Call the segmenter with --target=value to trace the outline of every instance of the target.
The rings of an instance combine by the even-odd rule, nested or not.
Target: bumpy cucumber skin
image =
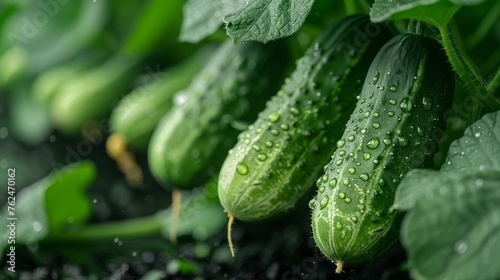
[[[232,126],[234,122],[252,122],[265,105],[265,101],[269,99],[279,86],[284,68],[287,66],[286,59],[287,55],[285,46],[280,43],[267,44],[251,43],[239,45],[234,45],[229,40],[219,48],[203,70],[195,77],[189,87],[178,93],[174,99],[175,104],[171,111],[160,121],[153,134],[148,149],[148,158],[150,169],[155,178],[167,188],[177,187],[186,189],[194,187],[206,181],[218,171],[229,149],[235,144],[239,131]]]
[[[215,46],[207,46],[191,57],[177,65],[173,66],[164,73],[152,73],[153,77],[149,77],[150,82],[134,90],[130,93],[120,100],[119,104],[114,108],[110,118],[110,125],[113,133],[118,133],[124,136],[129,147],[136,151],[145,151],[155,128],[161,119],[173,106],[173,96],[179,91],[187,87],[191,82],[194,77],[208,59],[209,55],[215,50]]]
[[[433,155],[437,152],[439,133],[445,126],[444,116],[451,106],[454,89],[454,76],[446,57],[439,43],[431,38],[416,34],[403,34],[394,38],[385,45],[374,60],[367,74],[359,101],[348,123],[342,138],[337,143],[338,148],[327,166],[323,177],[318,180],[318,190],[317,197],[311,201],[313,235],[316,243],[325,256],[334,261],[340,261],[345,264],[358,264],[372,259],[386,250],[397,240],[401,214],[391,209],[396,188],[400,180],[410,169],[432,166]]]
[[[370,23],[367,16],[357,15],[347,18],[330,27],[322,33],[296,64],[296,68],[275,97],[267,104],[267,108],[259,114],[258,120],[239,136],[239,141],[226,158],[220,173],[218,189],[220,201],[226,211],[231,213],[238,219],[244,221],[258,221],[278,216],[292,208],[314,183],[335,149],[335,142],[341,135],[345,124],[356,103],[356,97],[353,93],[361,90],[363,79],[371,61],[382,46],[390,37],[389,33],[379,25]],[[376,37],[361,40],[364,30],[378,30]]]

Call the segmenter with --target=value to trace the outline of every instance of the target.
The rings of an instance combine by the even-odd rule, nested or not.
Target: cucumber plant
[[[235,126],[253,121],[264,107],[266,101],[275,91],[280,84],[283,71],[287,65],[284,45],[280,43],[266,45],[255,43],[234,46],[228,41],[222,45],[208,62],[205,68],[195,77],[190,85],[175,96],[175,105],[162,119],[156,128],[148,146],[148,158],[150,170],[155,178],[168,189],[174,189],[173,202],[179,203],[178,189],[189,189],[205,182],[218,171],[229,149],[235,144],[239,130]],[[171,240],[175,240],[174,233]]]
[[[218,190],[221,202],[229,216],[228,234],[231,251],[234,255],[230,234],[231,224],[234,218],[244,221],[258,221],[281,215],[290,210],[312,185],[335,149],[335,142],[341,135],[343,127],[356,103],[356,92],[361,90],[361,82],[373,58],[382,45],[390,38],[388,31],[380,25],[370,23],[367,15],[355,15],[341,20],[323,32],[296,63],[296,68],[254,123],[245,131],[240,134],[238,143],[229,153],[221,170]],[[366,30],[376,30],[371,37],[365,34]]]
[[[337,142],[337,149],[325,169],[325,174],[317,180],[318,191],[317,196],[309,203],[312,208],[312,226],[314,239],[319,248],[326,256],[337,264],[337,274],[342,271],[343,264],[357,264],[373,259],[394,243],[397,239],[401,217],[400,212],[392,209],[396,187],[405,174],[411,169],[432,166],[433,157],[437,150],[439,138],[435,132],[445,128],[445,115],[451,106],[454,89],[454,76],[446,56],[438,42],[432,38],[419,34],[407,33],[395,37],[382,48],[373,61],[367,74],[359,100],[342,136]]]

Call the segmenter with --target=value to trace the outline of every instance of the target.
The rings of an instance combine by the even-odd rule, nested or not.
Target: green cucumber
[[[62,132],[69,135],[74,135],[79,133],[85,126],[94,121],[99,121],[107,115],[111,111],[112,107],[121,97],[131,85],[131,81],[138,70],[137,65],[141,63],[139,58],[126,58],[119,54],[117,54],[98,67],[91,69],[72,77],[61,86],[60,92],[56,93],[52,100],[50,108],[52,118],[56,127]]]
[[[155,178],[165,187],[192,188],[205,182],[218,171],[229,149],[235,144],[239,130],[232,126],[236,122],[252,122],[265,105],[265,102],[274,92],[281,81],[282,72],[286,65],[286,51],[281,43],[267,44],[251,43],[233,46],[229,40],[221,45],[202,71],[195,77],[189,87],[177,94],[174,101],[174,106],[160,122],[156,128],[150,141],[148,149],[148,158],[150,169]]]
[[[282,214],[293,208],[299,199],[308,191],[322,171],[335,149],[335,142],[341,135],[343,127],[356,103],[356,97],[353,93],[361,90],[361,82],[373,58],[381,47],[390,37],[388,31],[380,25],[371,23],[366,15],[354,15],[346,18],[336,23],[320,34],[311,47],[307,49],[305,55],[297,61],[296,68],[276,95],[268,104],[265,110],[259,114],[258,120],[250,126],[248,130],[240,134],[239,141],[226,158],[220,173],[218,190],[221,203],[228,214],[231,222],[233,218],[245,221],[258,221]],[[373,31],[371,37],[366,34],[366,30]]]
[[[337,264],[337,273],[341,273],[343,264],[357,264],[369,261],[385,251],[397,240],[401,214],[391,208],[396,188],[403,176],[411,169],[432,166],[433,156],[437,152],[440,133],[445,127],[445,115],[451,106],[454,89],[454,76],[441,45],[432,38],[417,34],[402,34],[392,39],[382,48],[373,61],[367,74],[357,105],[351,116],[343,135],[337,143],[337,149],[325,169],[324,175],[317,181],[318,191],[317,196],[309,203],[312,209],[312,225],[314,240],[324,255]]]
[[[135,89],[124,97],[113,110],[110,119],[110,128],[112,133],[121,134],[129,147],[136,151],[145,151],[155,128],[160,120],[173,106],[173,96],[179,91],[185,88],[189,85],[196,74],[208,59],[209,55],[215,49],[211,46],[208,46],[179,64],[173,66],[164,73],[149,73],[147,77],[148,81],[142,86]]]

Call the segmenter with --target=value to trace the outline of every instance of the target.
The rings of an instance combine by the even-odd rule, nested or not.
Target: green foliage
[[[394,208],[408,212],[403,222],[401,236],[403,244],[407,250],[412,274],[416,279],[471,279],[479,276],[485,279],[495,279],[500,277],[500,270],[494,261],[499,257],[500,243],[496,235],[500,226],[500,208],[498,202],[500,195],[500,172],[498,154],[500,143],[498,125],[500,118],[500,112],[488,114],[467,129],[464,136],[453,143],[448,154],[447,162],[440,171],[414,170],[407,175],[398,188]]]
[[[38,242],[51,235],[56,235],[62,233],[66,228],[84,223],[89,219],[92,211],[92,204],[90,200],[84,192],[86,188],[90,186],[96,175],[96,168],[91,162],[81,162],[56,171],[44,179],[37,182],[30,186],[25,188],[16,195],[15,204],[13,205],[6,204],[0,212],[0,216],[3,221],[9,221],[6,219],[15,215],[15,228],[16,232],[15,239],[16,244],[30,244]],[[0,250],[2,250],[10,244],[7,244],[10,230],[2,230],[0,242]],[[17,170],[17,175],[20,175],[21,170]],[[14,211],[9,206],[15,209]]]
[[[287,0],[226,1],[222,0],[213,1],[207,6],[205,0],[190,0],[185,5],[184,9],[185,17],[181,32],[180,39],[189,42],[198,42],[218,29],[223,19],[228,35],[237,43],[248,41],[253,41],[266,42],[284,37],[289,36],[295,32],[301,27],[310,11],[314,0],[301,0],[297,1]]]

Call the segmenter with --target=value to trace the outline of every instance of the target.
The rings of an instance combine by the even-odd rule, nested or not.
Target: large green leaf
[[[453,142],[450,147],[445,164],[441,168],[441,170],[451,170],[471,167],[482,168],[488,167],[493,168],[500,169],[500,111],[487,114],[480,119],[465,130],[463,137]]]
[[[90,200],[84,193],[85,188],[89,186],[96,176],[96,170],[94,165],[89,162],[81,162],[56,171],[52,174],[15,194],[15,205],[6,204],[0,212],[0,220],[15,224],[15,244],[30,244],[41,240],[51,234],[55,234],[61,232],[65,227],[76,224],[80,224],[84,222],[90,217],[92,204]],[[10,230],[2,230],[0,237],[0,252],[8,245],[8,238],[11,231]],[[16,170],[16,176],[22,176],[21,170]]]
[[[498,236],[500,229],[500,171],[493,169],[481,170],[475,169],[456,172],[436,172],[427,175],[424,185],[414,181],[413,189],[424,187],[427,191],[421,192],[415,202],[413,209],[407,214],[402,225],[402,242],[408,254],[412,274],[418,279],[500,279],[500,267],[496,264],[500,256],[500,240]]]
[[[409,172],[399,186],[396,194],[394,208],[408,212],[403,222],[401,232],[402,242],[407,251],[413,276],[418,279],[486,279],[500,279],[500,269],[495,262],[500,256],[500,240],[497,235],[500,230],[500,163],[500,112],[486,114],[482,119],[467,128],[463,137],[453,142],[448,153],[447,162],[440,171],[416,170]]]
[[[389,19],[415,19],[427,22],[439,27],[446,25],[460,6],[459,5],[446,0],[375,0],[370,13],[371,20],[375,22],[380,22]],[[467,0],[461,1],[452,1],[455,2],[467,2]]]
[[[239,7],[245,2],[242,0],[214,0],[209,3],[205,0],[188,0],[183,8],[184,19],[182,25],[179,38],[180,41],[196,43],[215,32],[222,24],[224,16],[239,9]]]
[[[228,35],[233,38],[235,43],[250,41],[266,42],[291,35],[301,27],[311,9],[314,0],[255,0],[253,1],[246,1],[246,4],[238,10],[228,15],[224,18]]]

